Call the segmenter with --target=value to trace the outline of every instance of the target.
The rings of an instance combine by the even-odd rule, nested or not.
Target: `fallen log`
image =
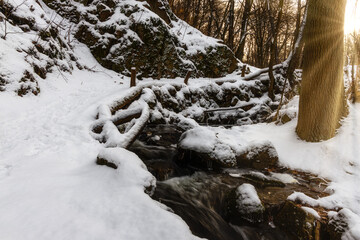
[[[267,73],[269,72],[269,68],[262,68],[264,69],[259,69],[258,71],[251,73],[245,76],[243,79],[248,81],[249,80],[253,80],[260,76],[262,74]],[[275,71],[276,70],[284,67],[284,65],[285,64],[282,63],[278,64],[274,66],[273,67],[273,71]]]
[[[118,110],[123,109],[125,109],[129,107],[131,103],[132,103],[140,98],[143,88],[141,87],[134,89],[131,93],[122,98],[122,99],[111,104],[110,108],[111,112],[111,114],[115,114]]]

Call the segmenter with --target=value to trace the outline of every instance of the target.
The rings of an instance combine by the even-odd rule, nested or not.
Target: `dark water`
[[[271,227],[269,224],[255,224],[237,225],[229,223],[227,208],[227,199],[234,186],[230,186],[222,182],[219,176],[214,176],[199,172],[190,176],[175,178],[162,182],[158,182],[156,191],[153,198],[169,207],[187,223],[194,234],[200,237],[211,239],[226,239],[230,240],[234,239],[257,240],[268,240],[291,239],[290,237],[276,228]]]

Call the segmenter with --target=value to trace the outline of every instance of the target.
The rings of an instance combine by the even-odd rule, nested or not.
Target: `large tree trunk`
[[[299,112],[299,116],[296,131],[300,138],[307,141],[315,142],[332,138],[335,134],[336,130],[340,125],[340,119],[347,114],[346,102],[344,94],[343,72],[344,36],[344,19],[346,0],[310,0],[309,2],[307,19],[304,36],[305,43],[303,65],[303,77],[300,95]]]

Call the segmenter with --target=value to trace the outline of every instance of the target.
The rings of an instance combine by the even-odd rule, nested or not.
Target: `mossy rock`
[[[321,224],[314,216],[295,204],[295,203],[290,201],[286,201],[284,205],[279,212],[274,218],[274,222],[278,227],[287,232],[290,233],[300,240],[314,240],[321,239],[320,236],[321,228]]]

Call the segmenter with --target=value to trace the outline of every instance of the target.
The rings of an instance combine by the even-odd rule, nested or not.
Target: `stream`
[[[274,226],[272,216],[280,206],[279,202],[285,201],[287,196],[291,194],[294,190],[294,186],[279,187],[278,185],[266,185],[267,187],[258,190],[258,194],[264,199],[269,199],[265,204],[267,209],[264,214],[265,221],[247,221],[243,219],[238,219],[232,212],[231,207],[231,192],[243,183],[250,183],[256,186],[258,181],[254,179],[235,176],[239,173],[243,175],[254,173],[253,169],[227,169],[223,172],[203,171],[192,166],[181,167],[176,163],[177,155],[177,149],[176,145],[182,133],[183,132],[174,125],[148,125],[143,131],[131,147],[130,150],[136,153],[144,162],[147,166],[149,170],[157,179],[157,186],[152,198],[164,204],[173,212],[179,216],[187,223],[194,235],[212,240],[230,240],[234,239],[255,240],[259,240],[298,239]],[[302,190],[306,191],[308,187],[305,183]],[[271,198],[270,191],[274,193]]]

